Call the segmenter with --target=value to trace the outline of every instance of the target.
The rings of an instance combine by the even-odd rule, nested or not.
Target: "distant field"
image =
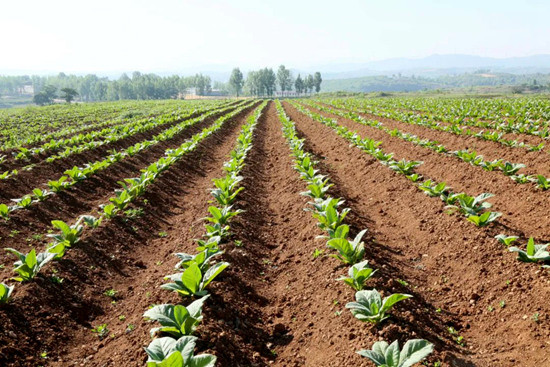
[[[538,97],[496,98],[399,97],[345,98],[316,97],[290,100],[230,99],[131,101],[18,108],[0,111],[0,239],[13,251],[0,253],[0,322],[0,366],[143,366],[148,357],[143,348],[188,334],[197,336],[195,352],[217,356],[217,366],[372,366],[356,352],[380,340],[425,339],[435,347],[424,363],[429,366],[550,366],[550,292],[547,267],[550,257],[543,244],[550,242],[550,147],[550,100]],[[373,304],[380,293],[384,298],[396,293],[401,300],[383,314]],[[2,296],[8,285],[15,287],[7,304]],[[188,306],[188,311],[171,311],[173,305]],[[22,256],[24,264],[11,265]]]

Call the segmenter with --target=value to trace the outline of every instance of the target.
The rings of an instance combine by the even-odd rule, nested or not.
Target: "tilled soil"
[[[201,113],[193,113],[188,117],[157,126],[148,131],[135,134],[114,142],[109,143],[81,153],[76,153],[69,156],[50,163],[44,160],[48,155],[34,157],[31,162],[17,162],[17,166],[6,167],[5,170],[19,168],[19,174],[7,180],[0,180],[0,202],[8,204],[10,199],[17,198],[31,193],[33,189],[38,187],[45,188],[46,184],[49,180],[56,180],[63,175],[65,171],[76,166],[80,167],[88,163],[103,159],[111,154],[112,150],[120,151],[140,142],[150,139],[156,135],[184,121],[197,117]],[[36,164],[31,171],[21,170],[21,165],[26,165],[31,163],[32,161]],[[148,149],[157,149],[156,147],[161,146],[167,142],[162,142]],[[208,119],[219,117],[222,114],[218,114]],[[204,125],[204,121],[194,126]],[[187,128],[181,135],[188,131]],[[141,152],[137,155],[145,153]]]
[[[547,210],[546,194],[471,166],[402,141],[393,140],[381,132],[338,117],[338,122],[363,134],[383,141],[383,148],[396,153],[396,157],[425,161],[421,173],[473,194],[488,190],[498,195],[490,200],[504,215],[499,224],[479,229],[457,214],[449,213],[439,199],[429,198],[404,177],[393,172],[321,124],[300,113],[286,102],[284,107],[305,142],[304,148],[319,160],[318,169],[335,183],[329,194],[344,199],[351,212],[346,219],[353,236],[366,227],[366,258],[378,272],[368,285],[386,294],[399,292],[414,295],[396,306],[390,319],[377,326],[360,322],[343,306],[353,300],[353,290],[335,279],[348,273],[316,237],[323,234],[307,210],[309,199],[300,194],[307,186],[294,169],[289,147],[283,136],[274,103],[270,101],[256,128],[253,143],[242,172],[244,189],[235,205],[244,211],[231,222],[232,237],[222,245],[222,259],[232,265],[209,286],[210,296],[203,311],[204,319],[197,331],[197,353],[212,353],[218,357],[218,366],[372,366],[355,352],[381,340],[404,342],[412,338],[425,338],[436,345],[429,366],[438,361],[444,366],[550,366],[549,279],[536,265],[521,263],[493,238],[503,231],[542,239],[550,234],[545,220],[535,220]],[[194,240],[203,236],[213,179],[223,175],[222,163],[226,161],[245,120],[253,112],[249,108],[200,144],[198,148],[164,173],[135,205],[135,216],[119,216],[90,232],[62,260],[47,267],[35,281],[17,286],[13,301],[0,308],[0,366],[143,366],[147,356],[142,348],[149,344],[152,324],[143,320],[143,313],[151,304],[190,302],[159,288],[165,276],[174,272],[175,252],[194,252]],[[117,180],[134,175],[158,156],[147,156],[111,171],[90,187],[78,185],[67,202],[52,198],[51,213],[39,214],[32,211],[0,226],[2,237],[23,250],[32,233],[45,233],[52,218],[68,220],[86,212],[111,195]],[[102,340],[90,330],[106,323],[109,334]],[[186,140],[183,135],[169,144],[175,146]],[[51,281],[52,274],[64,280],[60,285]],[[103,293],[108,290],[117,291],[112,299]],[[321,256],[314,258],[315,249],[325,250]],[[5,268],[2,273],[5,279],[11,272]],[[517,196],[522,204],[513,203]]]
[[[549,295],[547,275],[536,266],[519,262],[493,238],[502,228],[479,229],[455,214],[448,215],[440,199],[426,197],[404,177],[395,174],[339,137],[330,129],[301,114],[289,105],[285,104],[288,113],[312,144],[316,144],[326,165],[335,169],[330,174],[336,182],[336,186],[343,188],[348,186],[356,192],[358,204],[364,206],[373,223],[369,228],[377,242],[382,243],[398,256],[395,260],[390,260],[391,265],[408,275],[404,278],[417,293],[435,308],[434,316],[451,316],[459,320],[459,324],[445,323],[449,327],[453,327],[464,340],[459,355],[444,358],[451,365],[508,366],[520,365],[536,366],[550,363],[549,353],[541,353],[549,348],[548,314],[550,308],[547,301]],[[452,337],[447,330],[438,330],[440,338]],[[542,352],[525,354],[525,350]],[[427,328],[414,323],[423,331]]]
[[[43,235],[40,239],[32,236],[45,233],[51,228],[51,220],[71,221],[83,214],[95,214],[100,204],[105,204],[114,194],[114,190],[120,188],[119,182],[126,178],[139,176],[141,170],[162,157],[167,149],[176,148],[192,136],[213,123],[222,114],[216,114],[201,122],[187,128],[172,138],[145,149],[132,157],[128,157],[91,176],[68,189],[54,195],[44,202],[34,203],[30,209],[22,209],[15,211],[10,215],[11,219],[0,226],[0,238],[10,239],[10,246],[22,251],[27,245],[41,245],[49,239]],[[35,178],[39,182],[47,182],[51,177],[44,174]],[[8,255],[0,252],[0,261],[4,261]]]

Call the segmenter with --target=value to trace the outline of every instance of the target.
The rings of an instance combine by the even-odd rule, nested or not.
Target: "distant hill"
[[[425,76],[435,76],[470,73],[480,69],[498,73],[523,74],[550,73],[550,55],[535,55],[526,57],[496,58],[457,54],[455,55],[434,55],[423,58],[414,59],[406,58],[398,58],[355,64],[329,65],[320,68],[324,73],[324,80],[333,79],[353,78],[378,75],[391,75],[395,74]]]
[[[467,73],[456,75],[445,75],[437,77],[427,77],[399,75],[392,76],[382,75],[357,78],[338,79],[324,80],[322,86],[322,92],[346,91],[353,92],[371,92],[378,91],[383,92],[414,91],[440,89],[460,88],[482,86],[492,87],[503,86],[522,86],[529,90],[550,89],[550,74],[529,74],[519,75],[508,73]]]

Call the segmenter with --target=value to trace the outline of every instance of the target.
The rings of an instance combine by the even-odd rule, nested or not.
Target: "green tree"
[[[234,68],[232,72],[229,80],[229,84],[231,88],[236,94],[237,98],[242,90],[244,83],[244,78],[242,73],[239,68]]]
[[[265,92],[268,96],[272,96],[274,94],[276,87],[276,76],[274,72],[271,68],[265,68],[261,70],[260,69],[261,81]]]
[[[321,73],[319,72],[315,72],[313,79],[314,79],[314,85],[316,93],[319,93],[320,89],[321,91],[321,86],[322,80]]]
[[[295,81],[295,89],[298,94],[301,94],[304,90],[304,83],[303,79],[302,79],[300,74],[299,74]]]
[[[262,86],[261,85],[260,76],[259,72],[256,71],[252,71],[248,73],[245,85],[247,89],[249,94],[254,96],[258,96],[260,95]]]
[[[202,96],[207,95],[211,92],[211,80],[209,76],[204,76],[201,74],[196,74],[194,78],[194,87],[196,88],[197,94]]]
[[[304,82],[305,87],[306,91],[307,92],[311,93],[314,87],[314,79],[312,75],[310,73],[306,78]]]
[[[33,103],[38,104],[36,105],[42,106],[53,103],[52,102],[52,101],[45,93],[41,92],[39,92],[33,96]]]
[[[41,106],[54,103],[53,102],[54,98],[56,98],[56,93],[57,89],[55,86],[51,85],[45,85],[40,92],[36,93],[33,98],[33,102],[36,104]]]
[[[61,89],[62,94],[61,97],[62,98],[68,103],[71,103],[78,94],[78,93],[75,89],[66,87],[66,88]]]
[[[281,90],[283,96],[285,95],[285,91],[290,90],[291,90],[292,86],[292,78],[291,73],[289,69],[286,69],[284,65],[280,65],[280,66],[277,73],[277,81]]]

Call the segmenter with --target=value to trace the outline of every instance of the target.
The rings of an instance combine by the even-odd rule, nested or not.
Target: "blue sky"
[[[16,71],[35,72],[54,71],[99,73],[138,70],[146,72],[174,72],[185,73],[186,69],[225,69],[236,66],[246,69],[283,64],[295,68],[310,68],[323,65],[353,63],[397,57],[422,57],[437,53],[442,54],[454,53],[496,57],[525,56],[550,52],[550,1],[437,0],[342,0],[338,1],[268,0],[98,0],[90,1],[60,0],[4,0],[0,12],[0,37],[2,52],[0,59],[0,75]]]

